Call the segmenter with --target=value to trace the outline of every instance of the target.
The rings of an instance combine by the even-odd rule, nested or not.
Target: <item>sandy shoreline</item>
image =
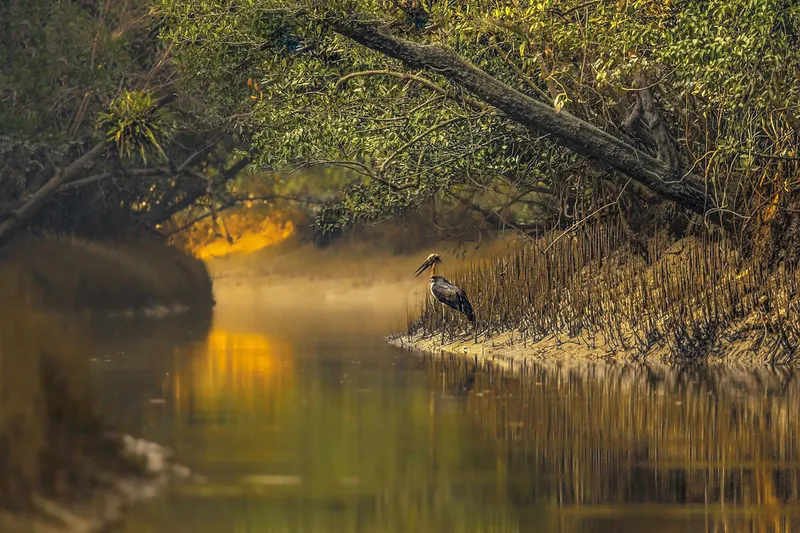
[[[579,363],[596,362],[619,363],[668,363],[669,347],[665,345],[655,345],[644,352],[633,349],[613,349],[602,339],[602,334],[584,335],[573,337],[563,334],[550,335],[538,341],[525,340],[519,331],[497,333],[489,339],[479,339],[476,343],[474,337],[463,337],[454,341],[447,339],[442,343],[441,334],[404,334],[387,337],[387,341],[393,345],[430,354],[452,354],[510,369],[529,363]],[[747,347],[753,336],[728,340],[721,340],[716,350],[698,363],[704,364],[753,367],[766,365],[767,353],[760,351],[750,351]]]
[[[504,332],[486,340],[480,340],[476,343],[474,338],[464,338],[453,341],[446,340],[442,345],[441,336],[403,335],[389,337],[387,342],[396,346],[432,354],[446,353],[458,355],[481,362],[488,362],[501,367],[511,368],[529,362],[600,361],[613,362],[630,360],[630,353],[608,351],[600,345],[593,347],[576,338],[550,336],[536,342],[524,341],[518,332]]]

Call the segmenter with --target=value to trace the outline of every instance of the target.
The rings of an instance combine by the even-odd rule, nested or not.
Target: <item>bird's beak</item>
[[[431,266],[433,262],[433,259],[428,259],[419,267],[415,273],[415,277],[417,277]]]

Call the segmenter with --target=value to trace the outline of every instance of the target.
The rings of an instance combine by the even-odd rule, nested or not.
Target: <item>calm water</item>
[[[207,483],[177,486],[162,498],[137,510],[125,532],[376,532],[557,532],[800,531],[799,382],[791,372],[727,373],[696,369],[681,372],[637,366],[529,367],[521,379],[481,369],[461,360],[422,359],[382,342],[394,318],[371,311],[305,311],[261,308],[218,308],[212,321],[186,318],[103,326],[99,332],[94,368],[106,412],[124,429],[174,448],[182,463],[207,476]]]

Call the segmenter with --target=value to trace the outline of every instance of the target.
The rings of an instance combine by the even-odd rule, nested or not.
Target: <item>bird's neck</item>
[[[436,276],[436,263],[435,263],[431,265],[431,276],[432,278]]]

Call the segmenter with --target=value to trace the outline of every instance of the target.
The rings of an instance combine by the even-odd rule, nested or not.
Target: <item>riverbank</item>
[[[674,242],[663,236],[643,244],[632,243],[621,228],[597,226],[580,235],[550,236],[534,241],[519,241],[514,251],[482,261],[443,266],[444,275],[467,292],[477,316],[475,325],[426,297],[422,309],[411,318],[405,332],[390,339],[392,343],[431,352],[441,351],[512,364],[537,359],[585,359],[758,364],[793,364],[800,345],[800,302],[797,297],[800,274],[794,265],[772,262],[758,254],[743,254],[722,236],[687,237]]]
[[[800,307],[796,298],[799,274],[795,267],[769,264],[756,254],[746,256],[722,236],[691,236],[675,241],[663,235],[644,243],[633,243],[621,227],[597,225],[581,233],[530,240],[512,232],[477,246],[443,242],[400,254],[371,243],[340,243],[324,249],[289,241],[252,254],[219,258],[209,263],[216,289],[227,301],[246,302],[282,301],[281,305],[386,308],[395,310],[392,343],[431,352],[446,352],[509,362],[550,359],[735,363],[751,365],[792,363],[800,343]],[[413,272],[431,251],[443,257],[439,272],[465,290],[477,314],[474,327],[461,316],[437,304],[431,305],[426,276],[413,277]]]
[[[392,335],[386,339],[392,345],[429,354],[438,354],[442,353],[460,356],[483,363],[489,363],[500,368],[512,370],[534,363],[574,363],[601,362],[617,363],[649,360],[661,362],[670,358],[670,349],[666,346],[655,346],[644,352],[636,349],[614,349],[603,339],[602,334],[596,334],[591,337],[580,336],[571,338],[565,334],[555,334],[543,339],[533,341],[526,338],[524,332],[516,330],[498,333],[490,338],[479,337],[477,341],[471,336],[453,340],[449,338],[443,341],[440,335],[432,335],[424,333]],[[714,364],[733,362],[750,366],[762,364],[767,352],[748,351],[747,345],[756,339],[752,338],[733,341],[723,340],[717,348],[717,353],[708,356],[703,362]]]
[[[156,241],[143,241],[113,244],[93,242],[75,238],[46,238],[25,236],[0,249],[0,265],[19,272],[28,279],[41,299],[40,305],[47,309],[71,312],[109,313],[124,315],[160,315],[184,311],[191,308],[209,308],[214,304],[211,278],[203,262],[175,248]]]
[[[30,531],[84,533],[105,531],[109,525],[120,519],[125,508],[138,501],[151,497],[172,478],[189,476],[188,470],[172,463],[169,450],[116,432],[99,414],[89,379],[89,354],[92,341],[90,321],[113,312],[135,316],[153,314],[154,308],[209,309],[213,302],[210,279],[201,262],[158,243],[107,245],[69,239],[25,238],[0,250],[0,371],[0,488],[0,531],[11,533]]]

